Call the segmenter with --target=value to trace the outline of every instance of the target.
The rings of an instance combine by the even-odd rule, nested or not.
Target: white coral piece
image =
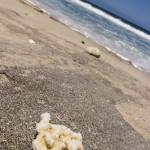
[[[89,54],[94,56],[98,58],[101,56],[100,50],[98,48],[94,47],[87,47],[87,51]]]
[[[50,115],[49,113],[45,113],[41,115],[41,121],[36,125],[36,129],[38,133],[38,134],[37,138],[33,141],[33,149],[36,150],[84,150],[82,143],[82,137],[80,133],[76,133],[72,131],[68,128],[62,125],[57,125],[49,123],[50,119]]]

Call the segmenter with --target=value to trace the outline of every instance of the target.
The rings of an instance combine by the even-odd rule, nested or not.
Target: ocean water
[[[67,25],[71,27],[72,29],[77,31],[92,39],[96,42],[110,50],[118,55],[124,59],[127,60],[131,61],[134,66],[146,72],[150,72],[150,35],[141,31],[122,21],[94,7],[79,0],[30,0],[30,2],[32,2],[36,5],[43,9],[51,16],[57,19]]]

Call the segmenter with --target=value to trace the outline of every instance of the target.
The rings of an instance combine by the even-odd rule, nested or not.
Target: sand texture
[[[122,60],[107,50],[103,47],[98,45],[91,40],[78,33],[71,30],[66,26],[54,20],[42,12],[16,0],[1,0],[0,5],[0,150],[32,150],[32,142],[36,135],[36,125],[40,120],[39,116],[45,112],[50,112],[52,117],[51,121],[56,124],[62,124],[76,132],[80,132],[83,137],[83,144],[86,150],[150,150],[150,120],[149,116],[150,104],[150,76],[136,69],[128,62]],[[87,47],[95,47],[99,49],[100,57],[99,59],[87,52]]]

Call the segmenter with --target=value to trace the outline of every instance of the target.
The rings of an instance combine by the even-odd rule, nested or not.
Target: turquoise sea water
[[[134,66],[147,72],[150,72],[150,35],[139,30],[123,22],[117,18],[115,18],[96,8],[79,0],[30,0],[41,8],[45,10],[50,16],[52,16],[65,24],[69,26],[73,29],[79,32],[80,32],[86,36],[89,37],[101,45],[105,46],[107,48],[113,52],[117,54],[123,58],[132,62]]]

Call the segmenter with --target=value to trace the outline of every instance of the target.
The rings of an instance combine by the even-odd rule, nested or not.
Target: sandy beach
[[[68,27],[52,18],[43,12],[28,5],[19,0],[1,0],[0,7],[0,126],[0,150],[32,150],[32,142],[36,134],[35,125],[40,119],[40,113],[49,112],[52,117],[52,122],[65,125],[75,131],[81,132],[83,139],[83,143],[86,150],[150,150],[150,75],[143,72],[133,67],[130,62],[125,61],[79,33],[72,30]],[[97,58],[87,53],[87,47],[97,47],[100,51],[101,57]]]

